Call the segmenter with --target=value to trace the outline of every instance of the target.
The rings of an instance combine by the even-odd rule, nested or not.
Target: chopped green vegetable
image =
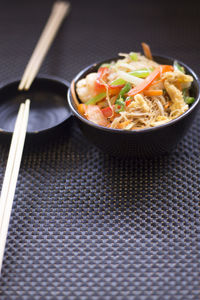
[[[126,82],[130,82],[130,83],[135,85],[136,86],[140,84],[144,81],[144,79],[136,77],[136,76],[131,75],[131,74],[124,71],[119,70],[118,73],[119,77],[126,81]]]
[[[126,81],[120,78],[117,78],[117,79],[111,82],[110,85],[113,86],[118,85],[122,85],[126,83]]]
[[[189,96],[185,98],[184,101],[188,104],[192,104],[195,100],[195,98],[193,97],[189,97]]]
[[[130,72],[129,74],[139,78],[145,78],[150,75],[150,73],[154,70],[151,68],[147,69],[141,69]]]
[[[84,104],[88,105],[93,105],[100,101],[106,97],[106,92],[102,92],[104,93],[101,93],[92,98]]]
[[[130,75],[140,78],[145,78],[150,75],[150,73],[154,70],[151,68],[147,69],[141,69],[126,73],[129,75]],[[118,78],[116,79],[109,84],[113,86],[118,85],[122,85],[126,83],[126,81],[125,80],[121,78]]]
[[[137,53],[133,52],[130,52],[129,54],[130,58],[134,61],[137,61],[138,60],[138,56]]]
[[[189,97],[188,94],[188,89],[183,89],[183,96],[185,103],[190,104],[192,104],[194,101],[195,100],[194,97]]]
[[[183,73],[185,73],[184,67],[180,66],[180,65],[175,59],[174,64],[175,65],[173,65],[175,70],[178,70],[182,72]]]
[[[188,90],[186,87],[184,90],[183,88],[182,94],[183,92],[183,96],[185,103],[189,105],[190,104],[192,104],[195,100],[195,98],[193,97],[188,96]]]
[[[125,85],[121,90],[119,94],[119,98],[124,98],[124,95],[129,92],[129,91],[132,87],[132,86],[129,82],[125,84]]]
[[[115,112],[120,113],[118,112],[124,111],[125,106],[125,102],[124,102],[123,98],[120,97],[120,98],[116,100],[115,105]]]

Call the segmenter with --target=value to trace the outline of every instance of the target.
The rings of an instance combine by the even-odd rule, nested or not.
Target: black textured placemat
[[[117,299],[150,300],[199,299],[200,273],[200,156],[200,117],[198,117],[186,136],[171,155],[147,160],[120,160],[107,156],[86,141],[73,121],[60,137],[44,144],[26,145],[17,186],[10,224],[0,286],[0,299]],[[161,53],[179,58],[199,72],[200,50],[200,7],[198,2],[160,1],[78,1],[72,1],[72,12],[59,33],[40,72],[60,76],[70,81],[81,68],[94,61],[114,56],[120,51],[140,50],[140,41],[146,41],[150,43],[154,52]],[[21,75],[48,15],[53,1],[10,1],[5,0],[1,2],[0,19],[0,81]],[[0,180],[2,184],[9,147],[0,143]]]

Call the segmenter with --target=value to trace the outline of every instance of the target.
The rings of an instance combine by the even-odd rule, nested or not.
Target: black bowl
[[[194,71],[182,62],[178,61],[178,62],[185,67],[186,73],[192,75],[194,79],[190,91],[191,96],[195,97],[195,101],[186,112],[177,118],[165,124],[151,128],[143,129],[136,131],[132,131],[117,129],[106,128],[95,124],[86,119],[78,113],[75,102],[69,88],[68,95],[68,99],[69,105],[79,124],[84,135],[97,146],[104,151],[112,155],[125,158],[128,157],[143,156],[151,157],[157,155],[168,153],[174,148],[190,127],[198,110],[200,103],[200,84],[197,76]],[[103,62],[99,62],[88,67],[83,70],[75,77],[74,82],[76,86],[77,81],[83,78],[88,74],[92,72],[96,72],[98,68]],[[174,59],[167,57],[155,55],[154,60],[161,64],[166,64],[173,65]],[[106,62],[113,61],[120,58],[114,58],[106,61]]]
[[[71,111],[68,105],[67,98],[69,83],[55,76],[41,75],[35,79],[31,87],[28,91],[18,91],[18,87],[20,79],[15,79],[8,82],[3,82],[0,86],[0,140],[9,141],[12,135],[16,118],[20,104],[28,98],[31,100],[30,113],[27,131],[26,140],[33,141],[43,141],[53,136],[58,136],[58,130],[63,129],[71,115]]]

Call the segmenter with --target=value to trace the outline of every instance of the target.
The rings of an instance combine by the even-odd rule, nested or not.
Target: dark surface
[[[78,112],[76,102],[74,101],[70,88],[68,91],[68,102],[74,116],[75,116],[84,135],[97,146],[106,153],[116,157],[125,158],[131,158],[138,157],[142,158],[146,157],[151,158],[156,155],[160,155],[170,153],[184,136],[188,129],[190,129],[195,117],[199,111],[200,101],[200,89],[199,80],[196,74],[187,66],[183,62],[178,61],[179,64],[184,67],[186,74],[193,76],[194,79],[190,89],[190,95],[195,98],[195,102],[191,105],[187,111],[178,118],[166,124],[152,128],[147,128],[139,131],[121,130],[103,127],[89,121]],[[96,72],[103,63],[107,63],[111,61],[118,60],[118,58],[114,58],[106,61],[95,63],[80,71],[74,79],[75,89],[76,91],[76,85],[79,80],[85,78],[89,73]],[[165,65],[173,65],[175,59],[171,58],[158,56],[154,56],[154,60],[159,63]],[[79,96],[76,94],[77,100]]]
[[[117,299],[150,300],[199,299],[200,269],[200,212],[199,207],[200,185],[200,117],[198,117],[185,138],[171,155],[147,160],[120,161],[103,154],[96,148],[87,142],[75,125],[56,139],[43,144],[26,145],[20,172],[12,213],[0,285],[0,299]],[[59,33],[40,72],[62,77],[69,81],[84,67],[98,60],[116,56],[119,51],[140,50],[140,41],[151,42],[153,52],[165,54],[180,59],[190,66],[199,74],[200,48],[200,14],[198,2],[152,1],[80,1],[72,1],[72,12]],[[0,81],[21,75],[48,15],[52,1],[13,1],[2,0],[1,4],[0,17]],[[8,146],[0,144],[0,177],[2,183],[8,152]]]

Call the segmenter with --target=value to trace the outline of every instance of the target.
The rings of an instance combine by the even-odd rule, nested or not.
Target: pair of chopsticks
[[[19,111],[17,117],[10,147],[6,169],[4,177],[0,199],[0,274],[1,271],[7,235],[9,223],[15,192],[22,156],[26,134],[27,126],[29,117],[30,101],[28,98],[25,102],[20,105]],[[19,90],[28,90],[37,74],[44,59],[51,45],[62,22],[69,11],[70,3],[59,1],[54,4],[52,11],[45,27],[28,63],[18,87]]]
[[[30,87],[35,77],[38,72],[43,60],[47,53],[55,37],[57,32],[65,17],[69,12],[70,4],[66,2],[59,1],[54,4],[53,8],[46,25],[36,46],[27,66],[25,70],[18,88],[20,90],[25,89],[23,90],[28,90]]]

